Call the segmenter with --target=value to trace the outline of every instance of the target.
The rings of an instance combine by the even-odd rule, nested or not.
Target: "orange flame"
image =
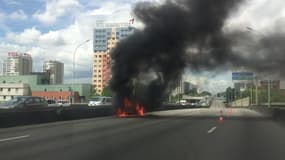
[[[144,116],[144,107],[139,105],[140,104],[137,104],[136,109],[138,116]]]
[[[139,104],[134,104],[130,99],[126,98],[125,97],[123,103],[124,101],[123,107],[120,107],[117,111],[117,116],[120,117],[138,116],[143,116],[145,115],[145,111],[143,106]]]
[[[119,108],[117,112],[117,116],[120,117],[126,117],[128,115]]]

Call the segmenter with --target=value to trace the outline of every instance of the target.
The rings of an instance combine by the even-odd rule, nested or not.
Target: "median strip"
[[[24,136],[13,137],[2,139],[0,139],[0,142],[10,141],[15,140],[26,138],[30,137],[30,135],[22,135]]]

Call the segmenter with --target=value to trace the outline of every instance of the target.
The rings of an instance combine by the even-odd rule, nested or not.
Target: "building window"
[[[47,90],[45,87],[44,91],[46,92]]]
[[[0,91],[3,91],[3,88],[0,88]]]
[[[11,96],[11,99],[14,99],[14,96]]]
[[[16,88],[15,91],[18,92],[18,88]]]
[[[3,83],[6,83],[6,81],[3,81]]]
[[[98,77],[103,77],[100,75],[98,75]]]
[[[99,58],[103,57],[101,56],[103,55],[99,55]]]
[[[62,89],[60,89],[60,92],[62,92]]]
[[[12,91],[11,90],[11,88],[8,88],[8,92]]]
[[[3,99],[6,99],[6,96],[3,96]]]

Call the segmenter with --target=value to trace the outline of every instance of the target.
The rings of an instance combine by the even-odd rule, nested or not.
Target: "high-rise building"
[[[61,84],[63,83],[64,71],[64,64],[62,62],[51,60],[47,60],[49,61],[45,61],[43,65],[43,70],[44,72],[48,72],[50,75],[50,84]]]
[[[24,53],[13,52],[9,52],[8,54],[8,58],[4,61],[3,70],[4,75],[10,76],[23,75],[27,75],[31,73],[32,71],[32,58],[30,54]]]
[[[174,96],[181,94],[188,94],[192,91],[190,90],[197,89],[197,86],[189,82],[181,80],[177,80],[176,84],[176,88],[172,90],[171,95]]]
[[[93,71],[93,76],[92,83],[94,87],[94,89],[98,94],[102,94],[104,87],[108,86],[110,80],[112,76],[111,73],[111,67],[112,61],[110,55],[110,51],[116,46],[117,42],[127,37],[133,33],[135,29],[134,27],[131,27],[129,23],[109,23],[97,22],[96,26],[94,30],[93,51],[94,49]]]

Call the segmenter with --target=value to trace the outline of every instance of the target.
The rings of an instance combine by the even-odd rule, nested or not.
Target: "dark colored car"
[[[6,109],[23,108],[32,108],[47,107],[48,105],[47,101],[43,98],[39,97],[25,96],[18,96],[2,104],[1,103],[0,109]]]

